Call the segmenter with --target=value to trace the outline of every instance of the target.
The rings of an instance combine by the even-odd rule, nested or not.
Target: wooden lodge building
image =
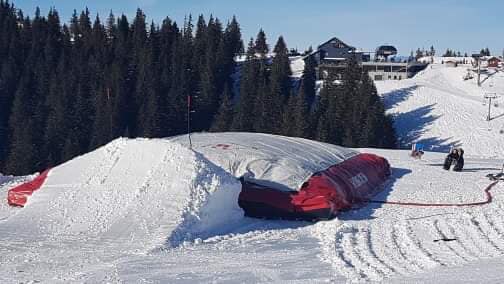
[[[490,67],[495,68],[500,66],[498,65],[502,62],[501,61],[498,57],[492,56],[487,59],[487,66]]]

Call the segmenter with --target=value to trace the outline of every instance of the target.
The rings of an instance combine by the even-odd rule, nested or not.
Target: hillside
[[[468,68],[472,69],[469,65],[453,68],[440,64],[434,64],[411,79],[399,81],[386,81],[376,82],[377,89],[383,96],[389,113],[395,115],[395,125],[401,146],[405,148],[410,148],[413,141],[423,143],[428,150],[446,152],[453,146],[462,146],[466,151],[466,155],[484,157],[503,158],[504,148],[504,134],[500,132],[504,131],[504,102],[501,97],[492,101],[491,120],[487,122],[488,105],[484,97],[485,93],[499,93],[504,87],[504,72],[492,70],[484,71],[481,77],[482,86],[478,88],[476,76],[469,80],[463,80]]]

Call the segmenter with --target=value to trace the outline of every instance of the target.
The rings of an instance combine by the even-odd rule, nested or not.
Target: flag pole
[[[187,97],[187,130],[189,142],[189,147],[192,151],[191,131],[190,119],[191,120],[190,114],[191,112],[191,97],[189,94]]]

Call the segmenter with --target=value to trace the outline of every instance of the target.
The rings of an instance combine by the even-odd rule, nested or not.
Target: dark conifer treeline
[[[272,60],[267,57],[269,50],[264,31],[260,31],[255,41],[251,39],[246,52],[247,60],[238,69],[234,57],[244,51],[239,24],[235,18],[225,24],[211,16],[206,23],[204,16],[199,16],[194,27],[190,15],[180,27],[168,17],[159,25],[146,23],[146,15],[139,9],[131,23],[124,14],[117,18],[111,13],[104,22],[98,17],[91,19],[89,10],[74,13],[68,25],[62,24],[55,9],[51,9],[47,17],[40,15],[38,8],[33,18],[26,17],[7,1],[0,0],[0,172],[15,174],[26,174],[56,165],[105,144],[118,137],[165,137],[185,133],[187,121],[186,107],[187,97],[191,95],[196,112],[192,119],[193,131],[254,131],[310,138],[351,146],[394,147],[393,131],[390,119],[384,116],[383,106],[371,81],[357,67],[349,68],[348,82],[339,87],[325,86],[320,102],[315,95],[315,63],[308,59],[300,89],[293,88],[287,46],[281,37],[273,49],[276,55]]]

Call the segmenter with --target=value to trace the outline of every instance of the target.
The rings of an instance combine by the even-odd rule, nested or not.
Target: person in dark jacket
[[[458,156],[459,156],[453,169],[455,171],[462,171],[464,164],[464,160],[463,156],[464,152],[462,148],[459,148],[458,151]]]
[[[450,170],[450,166],[454,165],[453,170],[456,171],[462,171],[464,164],[464,160],[463,156],[464,152],[462,148],[455,148],[450,151],[450,152],[445,159],[443,166],[444,170]]]

